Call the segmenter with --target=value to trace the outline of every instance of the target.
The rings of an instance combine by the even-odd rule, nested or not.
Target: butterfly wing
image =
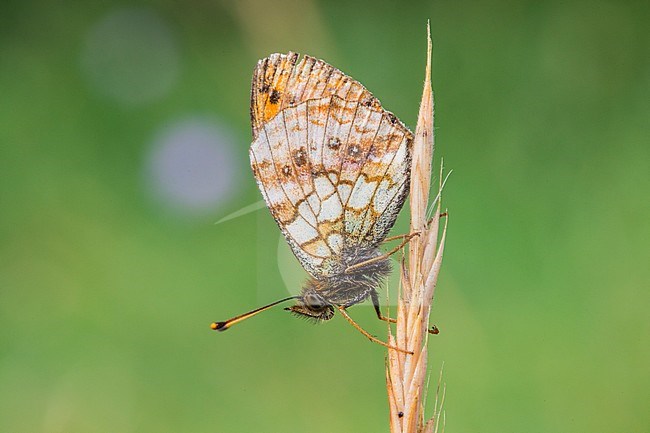
[[[322,61],[307,56],[297,65],[297,54],[275,54],[259,62],[253,78],[251,113],[254,139],[250,151],[252,168],[259,187],[271,212],[301,265],[314,277],[326,277],[341,272],[344,265],[339,257],[346,248],[376,246],[383,240],[393,224],[408,192],[412,134],[396,117],[382,108],[379,102],[361,84]]]
[[[264,124],[285,108],[297,105],[307,100],[324,98],[334,94],[347,101],[357,101],[370,106],[381,108],[379,101],[357,81],[323,61],[306,55],[298,62],[299,55],[291,52],[287,54],[275,53],[266,58],[259,61],[253,75],[251,94],[251,120],[254,140],[256,138]]]

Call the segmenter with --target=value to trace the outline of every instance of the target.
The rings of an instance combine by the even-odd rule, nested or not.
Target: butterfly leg
[[[348,273],[354,270],[385,259],[389,257],[398,251],[402,248],[414,237],[419,235],[419,232],[418,232],[405,235],[405,239],[396,247],[384,254],[362,262],[356,264],[346,268],[344,272]]]
[[[390,323],[397,323],[396,319],[388,317],[382,315],[380,308],[379,300],[377,292],[373,290],[371,293],[372,302],[378,318],[383,321]],[[433,334],[438,334],[439,330],[436,325],[434,325],[428,329],[428,333]]]
[[[411,238],[417,235],[419,235],[419,232],[414,232],[416,233],[413,233],[398,235],[385,238],[382,242],[383,243],[392,242],[390,241],[399,240],[403,240],[407,238]]]
[[[370,340],[381,345],[390,349],[393,349],[404,353],[413,355],[413,352],[402,349],[395,346],[392,346],[378,339],[371,335],[357,324],[348,314],[343,306],[338,306],[339,311],[348,322]]]
[[[415,232],[413,233],[406,234],[391,236],[386,238],[381,242],[383,243],[392,242],[390,241],[398,240],[402,240],[407,238],[411,238],[416,235],[419,235],[419,232]],[[444,218],[448,215],[447,212],[444,212],[439,215],[440,218]],[[427,226],[429,226],[433,220],[433,217],[427,221]]]
[[[376,291],[372,289],[371,294],[371,299],[378,318],[383,321],[385,321],[389,323],[396,323],[396,319],[395,319],[388,317],[383,316],[381,312],[380,307],[378,295]]]

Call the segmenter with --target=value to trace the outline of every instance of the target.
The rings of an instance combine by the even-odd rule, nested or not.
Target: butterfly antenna
[[[217,322],[213,322],[211,325],[211,329],[219,331],[224,331],[228,329],[233,325],[256,315],[260,313],[269,309],[274,306],[287,301],[300,298],[300,296],[293,296],[279,300],[267,305],[248,312],[232,318],[225,321]]]

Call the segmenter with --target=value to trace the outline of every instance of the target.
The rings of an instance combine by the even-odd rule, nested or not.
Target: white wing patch
[[[373,194],[377,187],[378,181],[367,181],[363,175],[358,178],[346,207],[356,210],[365,210],[369,205]]]
[[[318,238],[319,234],[317,230],[307,223],[307,221],[302,216],[297,216],[295,220],[285,226],[286,230],[296,242],[300,243],[300,244],[312,241]]]
[[[308,196],[307,201],[313,210],[316,214],[319,214],[321,209],[321,203],[320,199],[317,194],[313,193]]]
[[[314,179],[315,188],[318,195],[321,199],[323,199],[333,194],[336,190],[333,184],[326,175],[320,175]]]
[[[321,223],[327,221],[335,221],[339,220],[342,216],[343,208],[337,194],[333,194],[323,202],[321,207],[321,211],[318,216],[318,222]]]
[[[317,220],[308,201],[305,200],[300,203],[298,207],[298,211],[301,216],[313,227],[317,227]]]

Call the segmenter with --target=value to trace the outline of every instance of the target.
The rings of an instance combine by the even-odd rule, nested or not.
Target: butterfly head
[[[323,321],[330,320],[334,315],[334,307],[312,288],[307,287],[303,292],[296,305],[284,309],[295,314],[309,319],[313,319],[317,321]]]

